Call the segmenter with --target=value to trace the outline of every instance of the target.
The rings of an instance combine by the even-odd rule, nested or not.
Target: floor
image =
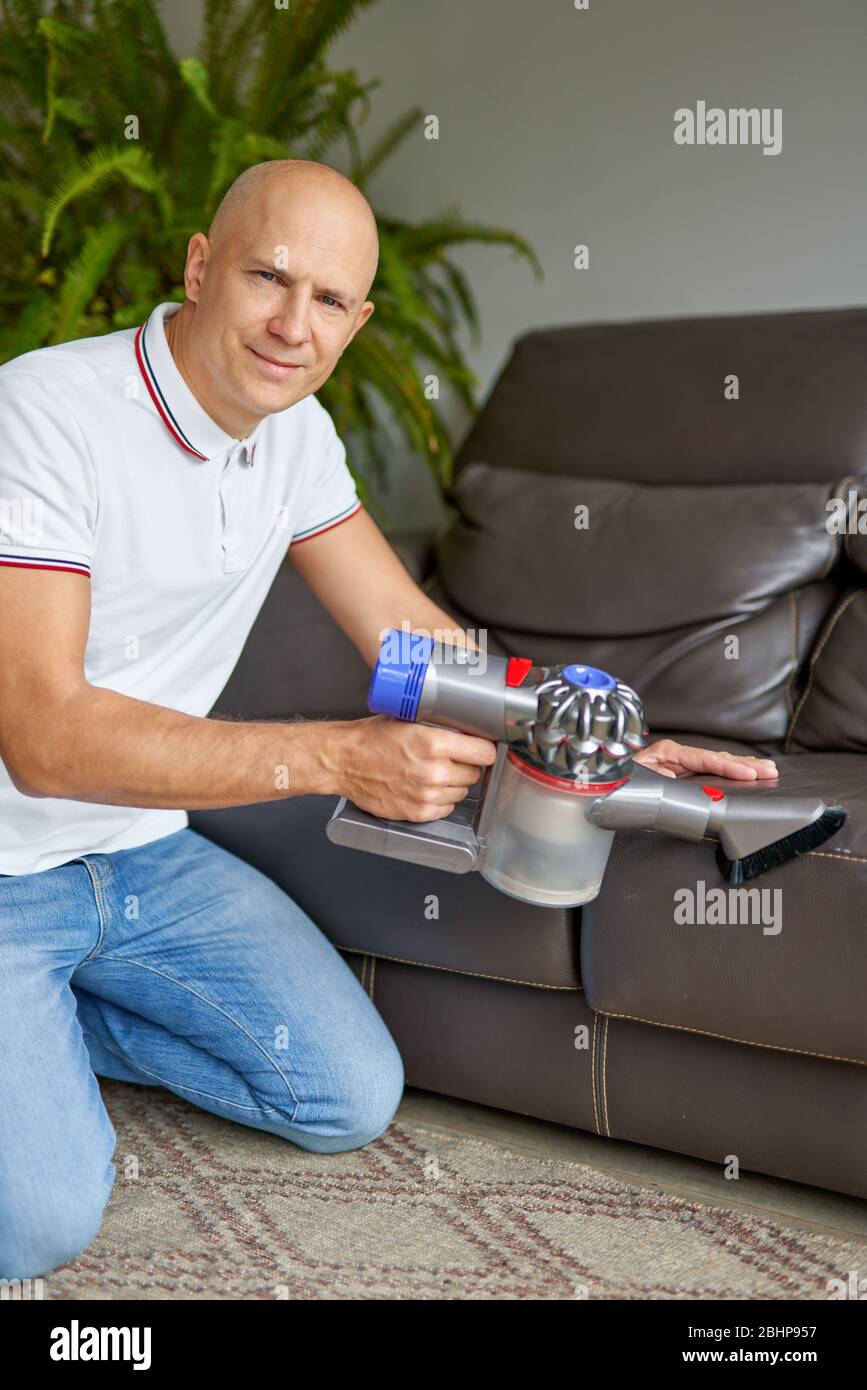
[[[610,1176],[687,1198],[765,1216],[796,1230],[867,1241],[867,1201],[837,1193],[744,1171],[736,1182],[725,1178],[717,1165],[675,1153],[603,1137],[556,1124],[407,1087],[396,1118],[410,1119],[444,1132],[471,1135],[510,1150],[589,1164]]]

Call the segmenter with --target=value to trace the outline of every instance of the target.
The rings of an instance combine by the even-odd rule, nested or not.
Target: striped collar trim
[[[238,439],[224,431],[205,411],[183,378],[173,358],[165,332],[165,322],[179,307],[177,303],[165,302],[156,306],[146,321],[138,328],[135,339],[135,351],[137,362],[149,394],[157,412],[176,443],[193,458],[205,462],[239,445]],[[244,441],[254,449],[263,420]]]

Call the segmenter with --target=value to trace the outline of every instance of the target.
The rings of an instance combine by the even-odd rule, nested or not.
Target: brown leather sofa
[[[291,893],[345,954],[396,1037],[411,1085],[630,1140],[867,1197],[867,540],[850,505],[844,535],[829,529],[828,499],[849,497],[867,475],[867,309],[557,327],[521,337],[460,453],[445,534],[397,543],[407,563],[455,619],[486,633],[490,650],[550,662],[577,660],[610,670],[642,694],[652,735],[776,757],[782,792],[814,792],[848,807],[848,821],[833,840],[751,885],[778,892],[781,930],[765,931],[769,918],[678,925],[672,903],[678,889],[722,886],[710,842],[691,844],[646,831],[618,835],[600,897],[582,911],[532,908],[493,890],[477,874],[451,875],[332,846],[323,829],[335,802],[313,797],[192,816],[193,826],[257,865]],[[369,671],[287,564],[273,589],[217,711],[248,717],[350,718],[364,714]]]

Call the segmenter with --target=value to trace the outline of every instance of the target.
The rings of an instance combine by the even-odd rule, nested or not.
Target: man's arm
[[[407,624],[410,630],[427,632],[449,645],[466,645],[474,649],[477,644],[450,616],[427,597],[412,578],[370,515],[362,508],[348,520],[326,532],[290,546],[289,557],[293,565],[371,667],[375,664],[383,631]]]
[[[78,574],[0,566],[0,755],[17,789],[27,795],[124,806],[193,809],[243,805],[307,793],[347,795],[360,806],[384,817],[423,821],[448,813],[495,755],[492,743],[459,732],[375,718],[354,721],[275,723],[223,721],[189,715],[89,684],[83,668],[90,617],[90,580]]]
[[[0,754],[16,786],[26,794],[130,806],[196,809],[274,799],[287,793],[278,787],[278,767],[288,768],[281,781],[291,781],[293,794],[331,789],[335,772],[330,745],[307,724],[233,723],[195,717],[91,685],[85,680],[83,661],[90,616],[90,580],[77,574],[4,567],[0,576]]]

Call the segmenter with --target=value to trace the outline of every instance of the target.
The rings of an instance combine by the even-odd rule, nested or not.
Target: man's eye
[[[330,300],[330,304],[340,308],[339,302],[332,297],[328,296],[322,296],[321,298],[324,300]]]
[[[269,283],[275,281],[276,277],[274,273],[261,270],[257,272],[260,276],[267,277]]]

